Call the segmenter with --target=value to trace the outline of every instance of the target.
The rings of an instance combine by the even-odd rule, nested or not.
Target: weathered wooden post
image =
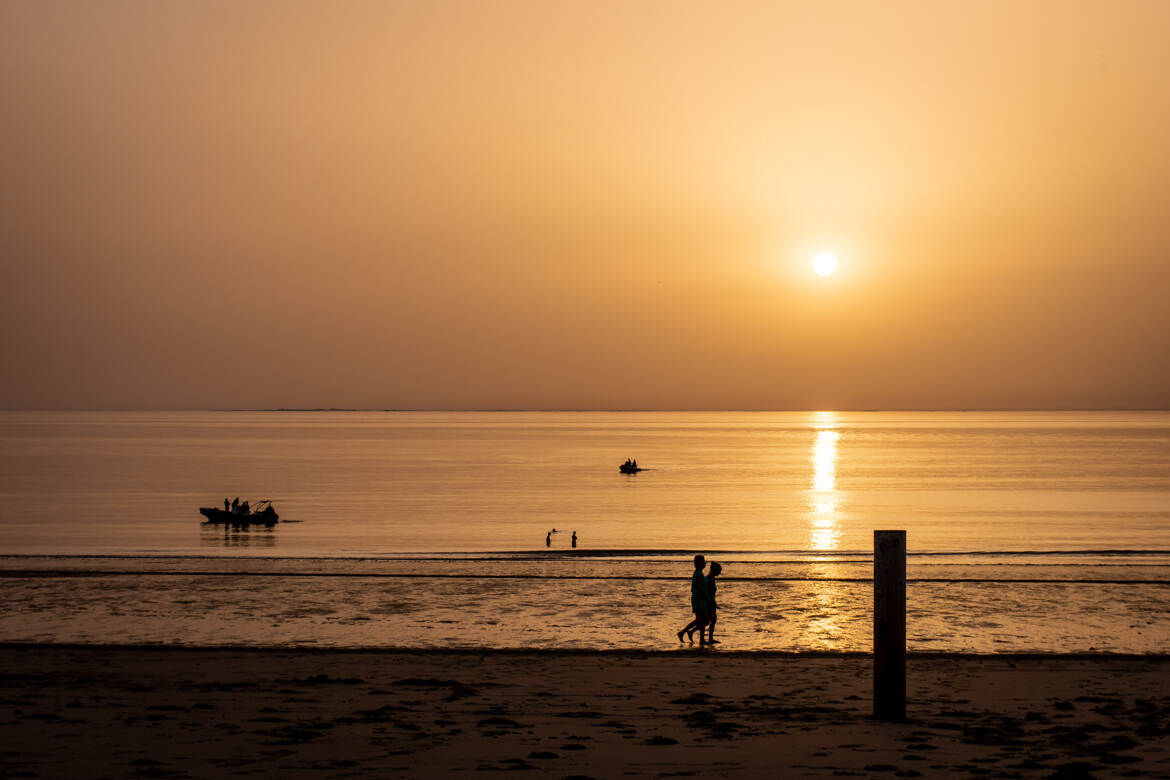
[[[902,530],[874,530],[874,679],[873,714],[876,719],[892,721],[905,720],[906,690],[906,532]]]

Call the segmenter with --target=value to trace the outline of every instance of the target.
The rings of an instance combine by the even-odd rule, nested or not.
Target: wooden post
[[[891,721],[905,720],[906,694],[906,532],[902,530],[875,530],[874,535],[874,684],[873,715],[877,719]]]

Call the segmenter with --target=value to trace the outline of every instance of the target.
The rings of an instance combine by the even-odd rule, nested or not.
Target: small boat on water
[[[626,459],[628,460],[619,466],[619,472],[628,474],[637,473],[643,470],[645,470],[638,466],[636,460]]]
[[[269,500],[263,500],[257,503],[256,508],[243,511],[243,507],[247,506],[247,502],[233,509],[221,509],[217,507],[202,507],[198,510],[206,519],[207,524],[221,524],[242,526],[247,525],[258,525],[271,526],[278,522],[279,516]]]

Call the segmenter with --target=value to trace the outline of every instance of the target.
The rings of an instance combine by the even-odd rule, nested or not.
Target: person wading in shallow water
[[[678,641],[683,642],[684,634],[693,641],[693,632],[698,628],[700,637],[700,646],[706,645],[704,630],[707,624],[708,604],[708,587],[707,580],[702,573],[706,564],[705,557],[701,554],[694,556],[694,569],[691,582],[691,605],[695,618],[677,633]]]
[[[722,566],[717,561],[710,564],[709,574],[706,578],[708,589],[708,601],[707,622],[708,644],[714,644],[718,642],[714,637],[714,631],[717,620],[717,613],[718,611],[716,597],[717,587],[716,578],[722,573]]]
[[[572,548],[577,548],[577,535],[575,530],[572,532],[571,543]]]

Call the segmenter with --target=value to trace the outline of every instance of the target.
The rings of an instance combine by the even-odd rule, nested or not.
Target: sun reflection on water
[[[837,549],[840,536],[838,525],[838,497],[836,486],[837,443],[840,435],[835,428],[835,415],[830,412],[817,412],[813,419],[814,427],[817,431],[812,454],[813,476],[812,487],[809,493],[809,504],[811,509],[809,546],[811,550],[828,551]]]
[[[811,582],[810,586],[809,599],[807,603],[807,633],[805,640],[819,649],[830,650],[841,650],[845,645],[845,628],[840,617],[844,612],[842,601],[842,590],[839,583],[831,582]]]

